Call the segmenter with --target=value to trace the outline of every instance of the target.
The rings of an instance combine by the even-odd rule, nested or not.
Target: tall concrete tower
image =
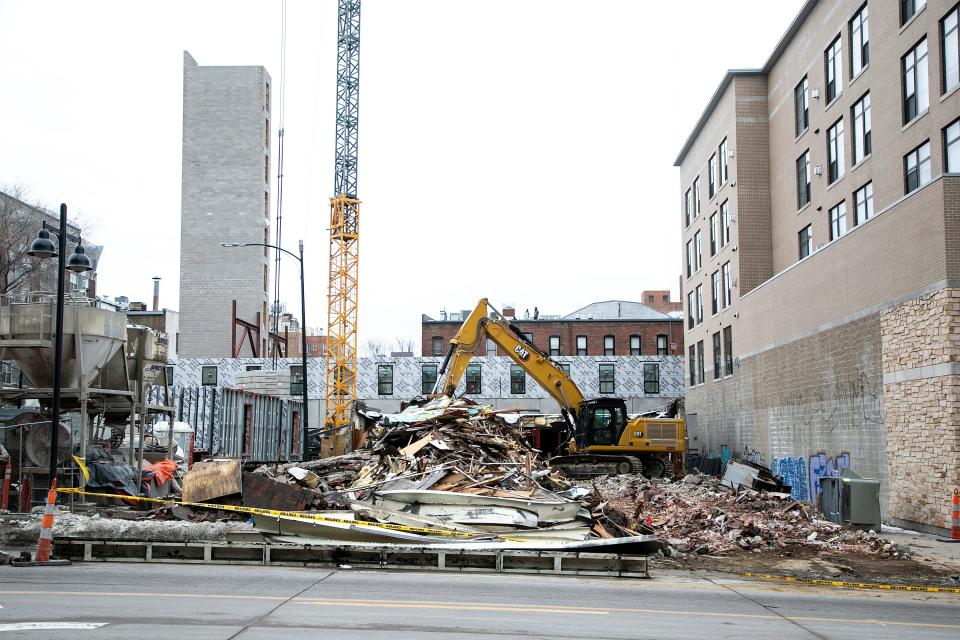
[[[270,149],[271,131],[270,76],[262,66],[199,66],[188,52],[184,54],[180,283],[180,334],[177,348],[180,357],[232,357],[232,300],[237,300],[237,316],[252,323],[260,313],[261,336],[258,347],[263,355],[267,339],[269,264],[266,249],[258,247],[222,248],[220,242],[270,243]],[[248,342],[240,356],[252,356]]]

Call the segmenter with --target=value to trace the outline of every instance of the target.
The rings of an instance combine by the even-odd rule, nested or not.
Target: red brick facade
[[[587,336],[587,355],[594,356],[604,355],[604,337],[610,335],[614,337],[614,356],[630,355],[630,338],[635,335],[640,336],[640,355],[657,355],[657,335],[666,336],[667,355],[684,355],[683,337],[684,329],[682,318],[668,320],[514,320],[522,332],[532,334],[534,344],[544,352],[549,352],[549,338],[557,335],[560,339],[560,350],[558,355],[576,356],[576,336]],[[461,321],[437,321],[424,318],[422,322],[422,356],[445,355],[449,347],[449,342],[461,325]],[[434,337],[440,337],[441,353],[435,354],[433,350]],[[499,348],[497,355],[505,355]]]

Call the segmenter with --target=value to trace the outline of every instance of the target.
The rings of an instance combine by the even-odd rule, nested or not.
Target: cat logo
[[[520,345],[517,345],[514,351],[519,357],[522,361],[527,361],[529,358],[529,352]]]

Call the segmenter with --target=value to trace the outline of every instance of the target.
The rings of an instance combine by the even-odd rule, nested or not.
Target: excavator
[[[579,477],[639,473],[652,477],[662,477],[673,464],[678,463],[685,449],[685,424],[683,419],[660,417],[628,417],[625,401],[621,398],[607,397],[586,399],[569,374],[555,361],[526,338],[518,326],[506,318],[483,297],[451,340],[449,349],[438,375],[436,394],[453,397],[473,355],[484,352],[487,339],[491,340],[542,387],[559,404],[563,418],[562,429],[566,452],[550,459],[550,464],[573,476]]]

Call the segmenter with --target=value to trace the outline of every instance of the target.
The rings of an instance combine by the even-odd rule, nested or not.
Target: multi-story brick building
[[[808,0],[762,69],[728,71],[675,161],[681,173],[680,214],[683,236],[688,422],[692,447],[719,453],[738,452],[763,459],[793,483],[796,497],[815,497],[820,476],[846,466],[882,481],[881,507],[889,519],[945,527],[951,485],[960,475],[960,192],[960,77],[957,24],[960,7],[954,0]]]
[[[683,355],[683,325],[679,312],[669,315],[643,303],[614,300],[593,303],[564,316],[541,315],[536,308],[532,316],[527,308],[521,318],[516,316],[516,310],[511,306],[505,306],[502,311],[504,317],[510,318],[531,341],[544,352],[554,356]],[[422,314],[422,356],[444,356],[448,350],[451,338],[455,335],[470,310],[450,313],[442,312],[440,320]],[[488,340],[486,352],[478,355],[506,355]],[[643,293],[660,294],[660,304],[671,304],[668,291]]]
[[[180,330],[179,353],[180,357],[231,357],[232,300],[237,300],[237,316],[251,323],[260,313],[261,352],[266,352],[269,265],[267,248],[221,248],[220,242],[270,243],[270,77],[262,66],[199,66],[189,53],[184,54],[182,187],[180,278]]]

